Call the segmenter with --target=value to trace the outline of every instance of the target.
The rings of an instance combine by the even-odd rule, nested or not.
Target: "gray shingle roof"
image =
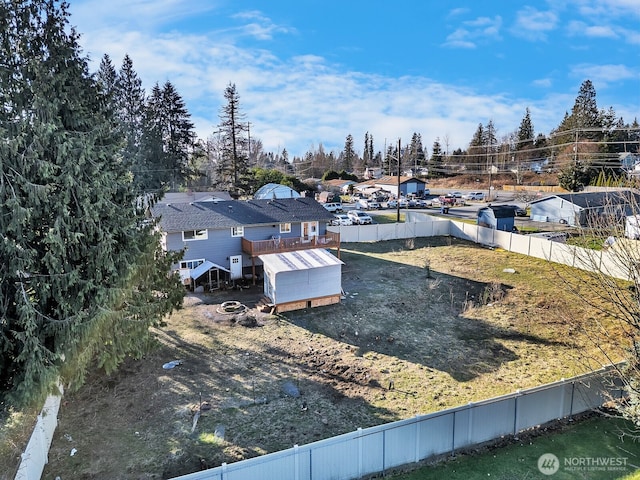
[[[628,190],[621,190],[622,191],[586,192],[562,194],[553,195],[556,197],[572,203],[577,206],[583,208],[594,208],[609,205],[626,204],[631,203],[635,205],[640,204],[640,195],[634,193]],[[541,202],[545,200],[544,198],[530,202],[533,204]]]
[[[210,228],[214,229],[268,224],[293,223],[312,221],[330,221],[335,217],[313,198],[301,197],[272,200],[258,200],[240,201],[236,200],[213,202],[202,202],[171,204],[156,204],[150,209],[154,218],[160,217],[160,226],[164,232],[174,232]]]

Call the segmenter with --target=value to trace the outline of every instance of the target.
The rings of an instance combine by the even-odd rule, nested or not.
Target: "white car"
[[[485,199],[485,193],[476,191],[474,192],[470,192],[462,196],[463,199],[470,200],[481,201]]]
[[[352,221],[354,225],[372,224],[373,221],[371,216],[364,212],[356,210],[350,210],[347,214]]]
[[[324,203],[323,205],[325,209],[332,213],[341,212],[343,211],[342,204],[333,202],[331,203]]]
[[[331,225],[338,226],[348,226],[353,225],[353,223],[351,219],[348,215],[343,213],[338,213],[340,214],[334,214],[335,219],[331,221]]]

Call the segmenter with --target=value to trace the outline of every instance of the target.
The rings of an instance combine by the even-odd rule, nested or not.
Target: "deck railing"
[[[250,255],[255,256],[263,254],[278,253],[317,248],[339,248],[340,244],[340,233],[328,232],[323,235],[304,237],[276,237],[265,240],[249,240],[245,238],[242,239],[242,251]]]

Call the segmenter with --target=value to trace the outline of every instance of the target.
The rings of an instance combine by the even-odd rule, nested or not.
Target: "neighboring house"
[[[169,251],[185,250],[183,260],[176,266],[185,282],[193,287],[203,285],[212,290],[228,285],[238,280],[251,279],[254,283],[263,272],[263,262],[260,256],[313,249],[337,248],[339,257],[340,234],[326,231],[326,226],[334,219],[333,215],[314,199],[305,197],[269,200],[230,201],[157,204],[151,208],[152,215],[159,219],[163,248]],[[314,292],[313,288],[298,286],[297,291],[304,296]]]
[[[636,177],[640,176],[640,154],[636,153],[624,152],[619,154],[619,158],[621,163],[621,168],[626,172],[628,176],[632,177]]]
[[[350,186],[355,184],[356,182],[352,180],[333,179],[331,180],[327,180],[322,183],[324,189],[330,192],[338,192],[343,195],[349,193]]]
[[[337,193],[332,191],[323,191],[325,192],[320,192],[317,196],[318,203],[319,202],[324,204],[327,203],[334,203],[341,202],[341,199],[340,194]]]
[[[593,225],[599,219],[606,217],[615,221],[620,221],[624,218],[637,212],[640,201],[640,196],[628,190],[618,190],[620,191],[588,192],[561,194],[553,195],[531,202],[531,219],[535,221],[561,223],[573,226],[586,226]]]
[[[383,169],[379,167],[368,167],[364,169],[363,177],[367,180],[379,178],[383,176]]]
[[[354,188],[359,191],[364,191],[368,189],[375,188],[383,190],[394,196],[398,196],[398,190],[401,196],[415,195],[419,197],[424,193],[426,186],[426,182],[425,181],[415,177],[400,176],[399,183],[398,180],[398,176],[384,176],[380,178],[368,180],[355,185]]]
[[[489,205],[485,207],[480,208],[477,213],[477,224],[480,226],[508,232],[513,232],[515,225],[515,208],[512,206],[502,206],[498,205],[494,206]]]

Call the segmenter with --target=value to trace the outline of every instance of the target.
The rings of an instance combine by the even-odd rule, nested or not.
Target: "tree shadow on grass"
[[[362,249],[369,253],[389,253],[390,249],[397,249],[399,262],[344,249],[343,283],[344,299],[339,305],[289,312],[284,315],[295,324],[357,347],[360,353],[377,352],[448,373],[455,380],[464,382],[494,371],[519,358],[516,352],[504,345],[505,341],[550,346],[563,344],[537,335],[498,326],[465,313],[473,310],[470,306],[498,302],[507,295],[512,286],[496,283],[479,282],[466,278],[425,269],[425,267],[407,264],[402,252],[403,242],[397,241],[362,245]],[[448,239],[424,239],[411,247],[416,249],[422,244],[433,246],[448,244]]]

